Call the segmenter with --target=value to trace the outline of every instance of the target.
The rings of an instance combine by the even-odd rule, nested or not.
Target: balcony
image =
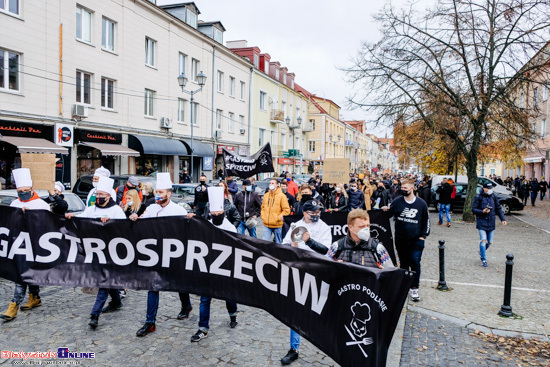
[[[311,132],[315,129],[313,129],[313,124],[311,122],[308,122],[304,123],[304,124],[302,128],[302,132]]]
[[[284,123],[284,111],[282,110],[275,110],[275,109],[271,111],[270,122],[273,123]]]

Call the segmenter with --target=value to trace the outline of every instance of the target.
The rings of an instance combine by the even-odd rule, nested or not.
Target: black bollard
[[[513,315],[511,304],[511,297],[512,277],[513,265],[514,265],[513,261],[514,257],[512,253],[505,256],[507,257],[506,266],[505,278],[504,297],[504,301],[498,314],[505,317],[512,317]]]
[[[445,291],[449,290],[445,280],[445,253],[444,255],[445,247],[445,241],[443,240],[439,240],[439,273],[440,278],[438,284],[437,288],[438,290]]]

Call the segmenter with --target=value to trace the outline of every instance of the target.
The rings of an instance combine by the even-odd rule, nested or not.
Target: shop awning
[[[102,156],[131,156],[138,157],[141,155],[138,151],[128,148],[118,144],[112,144],[89,142],[81,142],[80,145],[88,146],[101,151]]]
[[[538,163],[542,162],[545,157],[539,156],[541,157],[533,157],[525,158],[522,160],[526,163]]]
[[[130,148],[138,151],[143,154],[158,155],[164,155],[185,156],[189,155],[188,149],[186,147],[181,141],[172,139],[139,135],[129,135],[129,146]]]
[[[68,154],[68,149],[64,147],[56,145],[56,144],[45,139],[39,138],[16,137],[14,136],[0,136],[0,142],[5,142],[14,146],[18,147],[18,153],[37,153]]]
[[[213,157],[215,156],[214,151],[212,145],[204,143],[200,141],[194,139],[193,144],[193,156],[202,157]],[[185,140],[181,140],[183,144],[187,147],[188,151],[191,152],[191,142],[190,138]]]

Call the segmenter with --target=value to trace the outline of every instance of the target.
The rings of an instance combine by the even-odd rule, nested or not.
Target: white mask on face
[[[369,227],[365,227],[357,232],[357,234],[358,238],[362,240],[367,241],[370,239],[370,229]]]
[[[488,195],[492,195],[493,193],[493,189],[489,189],[487,192]]]
[[[92,182],[93,187],[96,188],[97,188],[98,182]]]
[[[341,193],[341,188],[340,187],[336,187],[335,190],[335,191],[339,193],[340,191]]]
[[[275,190],[276,186],[271,184],[270,186],[269,184],[269,188],[271,191]]]

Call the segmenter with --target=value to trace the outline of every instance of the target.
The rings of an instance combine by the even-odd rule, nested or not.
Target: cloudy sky
[[[344,81],[344,73],[337,68],[350,65],[350,58],[354,56],[363,41],[376,41],[379,36],[377,25],[373,23],[371,16],[383,6],[386,0],[345,0],[341,1],[313,0],[282,0],[269,2],[253,0],[194,0],[201,13],[198,19],[206,21],[221,21],[226,29],[223,41],[236,40],[248,40],[248,46],[258,46],[262,53],[269,53],[274,61],[278,61],[296,75],[296,82],[311,92],[333,100],[342,107],[341,116],[345,119],[361,119],[368,120],[368,116],[360,110],[346,110],[346,98],[352,94],[352,86]],[[373,129],[369,131],[383,137],[386,128]],[[159,5],[183,2],[172,0],[156,0]],[[387,135],[392,135],[390,130]]]

